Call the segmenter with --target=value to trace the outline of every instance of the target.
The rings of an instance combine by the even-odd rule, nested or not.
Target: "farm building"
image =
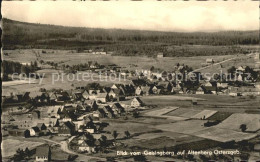
[[[164,53],[160,52],[157,54],[157,58],[161,58],[165,57]]]
[[[213,64],[214,62],[215,61],[211,58],[207,58],[209,59],[206,59],[206,64]]]
[[[49,161],[51,160],[51,151],[49,145],[43,145],[36,148],[36,155],[35,153],[36,157],[36,162],[40,162]]]
[[[95,147],[88,142],[86,141],[84,141],[79,145],[78,150],[82,152],[86,152],[90,153],[95,152]]]
[[[196,94],[205,94],[204,91],[205,90],[201,87],[200,87],[196,90]]]
[[[131,105],[133,107],[140,107],[144,105],[144,104],[139,97],[136,97],[132,100]]]
[[[96,101],[99,101],[103,103],[107,102],[109,99],[109,97],[107,93],[99,93],[96,98]]]
[[[70,136],[74,134],[75,130],[75,126],[72,122],[68,121],[62,124],[61,125],[58,130],[59,136]]]
[[[142,86],[138,86],[135,91],[135,94],[138,95],[142,95],[143,93],[141,87]]]

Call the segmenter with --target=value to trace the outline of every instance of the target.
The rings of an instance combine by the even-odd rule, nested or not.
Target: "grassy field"
[[[75,89],[75,87],[80,86],[85,86],[89,83],[99,83],[105,86],[111,86],[115,83],[129,83],[129,80],[125,79],[120,79],[116,78],[112,75],[110,79],[104,77],[97,74],[90,75],[88,76],[83,79],[83,75],[78,73],[82,73],[84,72],[79,72],[73,75],[74,74],[62,74],[61,71],[53,69],[43,69],[45,70],[41,70],[37,71],[37,73],[42,74],[44,74],[44,78],[40,78],[43,80],[37,79],[35,80],[30,83],[26,80],[12,81],[3,82],[3,88],[2,86],[3,94],[9,95],[12,91],[13,93],[29,91],[27,92],[38,92],[41,88],[45,88],[46,90],[50,90],[54,88],[57,89],[62,88],[60,89],[66,90]],[[72,80],[73,76],[76,79]]]
[[[144,96],[141,98],[143,102],[149,106],[154,106],[159,108],[162,107],[171,106],[191,109],[198,110],[205,110],[203,109],[214,110],[224,112],[244,112],[247,110],[258,110],[260,107],[260,97],[258,96],[254,99],[249,98],[251,97],[245,96],[239,97],[235,97],[224,95],[173,95],[171,96],[162,96],[158,97],[154,96]],[[198,102],[198,104],[196,105],[192,105],[191,100],[193,99],[191,98],[196,98]],[[180,111],[182,110],[178,110],[176,111]]]
[[[25,141],[13,139],[6,139],[2,141],[1,148],[2,152],[2,156],[5,157],[13,156],[16,152],[16,151],[18,148],[22,149],[26,149],[24,148],[28,147],[28,149],[32,149],[38,146],[44,144],[41,142],[27,141],[27,140]]]
[[[205,56],[183,57],[176,57],[154,58],[149,57],[141,56],[143,57],[129,56],[122,56],[100,55],[95,55],[87,53],[73,53],[68,50],[47,50],[47,53],[42,53],[41,49],[19,49],[15,50],[5,50],[4,52],[8,53],[8,55],[3,57],[5,60],[9,60],[16,61],[24,63],[29,63],[36,60],[37,57],[40,60],[48,61],[52,61],[61,65],[63,64],[68,65],[73,65],[82,63],[86,63],[89,61],[96,61],[99,63],[104,65],[115,64],[128,69],[149,69],[153,66],[164,70],[172,70],[174,66],[178,63],[187,65],[195,69],[200,68],[204,62],[205,64],[207,58],[212,58],[215,62],[219,62],[224,60],[229,59],[234,57],[234,55],[210,56]],[[247,64],[252,66],[255,60],[249,59],[244,63],[245,54],[238,54],[239,58],[234,60],[234,65],[240,65],[237,63],[241,62],[241,58],[243,61],[243,65]],[[229,63],[223,65],[225,70],[228,67]]]
[[[145,69],[149,69],[153,66],[160,69],[167,70],[172,70],[177,63],[188,65],[194,69],[201,68],[203,64],[207,58],[213,58],[217,62],[218,62],[235,57],[233,55],[213,56],[179,57],[167,57],[163,58],[139,57],[131,56],[133,57],[122,56],[100,55],[95,55],[87,53],[76,53],[69,50],[55,50],[47,49],[43,50],[47,53],[42,53],[43,49],[17,49],[15,50],[5,50],[4,52],[9,55],[4,55],[3,59],[6,60],[16,61],[22,63],[29,63],[38,59],[38,60],[51,61],[57,63],[61,66],[62,65],[74,65],[82,63],[86,63],[89,61],[96,61],[100,64],[106,65],[115,64],[119,65],[124,69],[138,70]],[[89,82],[98,82],[104,85],[111,85],[114,83],[124,83],[129,81],[125,80],[101,81],[98,76],[93,77],[96,80],[82,81],[69,81],[67,76],[64,77],[64,81],[58,82],[54,85],[52,83],[52,75],[53,73],[57,74],[63,71],[59,70],[49,69],[44,69],[36,72],[43,74],[44,72],[45,74],[42,84],[37,84],[40,80],[36,80],[36,84],[29,84],[25,84],[25,82],[3,82],[3,93],[17,92],[30,91],[37,91],[41,88],[49,89],[56,88],[71,89],[78,85],[85,85]],[[247,65],[254,67],[254,61],[253,56],[250,58],[242,54],[241,53],[237,59],[223,63],[222,67],[219,65],[214,66],[201,70],[203,72],[219,72],[221,69],[224,73],[228,67],[234,66]]]

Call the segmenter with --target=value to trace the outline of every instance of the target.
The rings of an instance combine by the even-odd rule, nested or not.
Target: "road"
[[[231,58],[217,63],[211,64],[207,66],[196,69],[190,72],[190,73],[199,71],[210,67],[224,63],[238,58],[240,56],[236,56],[236,57]],[[255,53],[253,53],[249,54],[245,55],[245,56],[249,57],[253,55],[255,55]]]
[[[68,144],[67,141],[61,141],[59,144],[59,142],[44,138],[39,138],[48,142],[49,142],[59,145],[60,145],[62,151],[63,151],[69,154],[77,155],[85,158],[84,159],[84,160],[89,161],[95,159],[95,161],[106,161],[106,159],[105,158],[101,158],[87,155],[81,154],[78,153],[73,151],[68,148]],[[72,136],[69,141],[70,141],[74,138],[76,137],[74,136]]]

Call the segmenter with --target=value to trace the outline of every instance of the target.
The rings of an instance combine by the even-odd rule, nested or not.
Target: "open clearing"
[[[85,63],[89,61],[96,61],[101,64],[105,65],[114,64],[130,69],[150,69],[152,65],[157,68],[168,70],[172,70],[174,66],[178,63],[188,65],[196,69],[200,67],[202,63],[205,63],[206,58],[213,58],[217,62],[234,57],[234,55],[212,56],[206,56],[184,57],[176,57],[154,58],[150,57],[122,56],[100,55],[95,55],[88,53],[73,53],[69,50],[48,50],[51,52],[44,53],[40,53],[43,51],[40,49],[19,49],[15,50],[5,50],[8,54],[8,56],[4,56],[4,60],[9,60],[26,63],[30,63],[30,61],[36,60],[36,53],[40,55],[40,59],[47,61],[52,61],[57,63],[69,65],[73,65],[81,63]],[[133,64],[138,66],[132,67]],[[239,56],[243,56],[243,54],[239,54]]]
[[[33,82],[28,80],[15,80],[11,81],[6,81],[2,82],[2,86],[13,86],[27,84],[37,84],[37,82]]]
[[[196,136],[213,140],[221,142],[238,141],[248,140],[253,138],[257,136],[257,134],[253,133],[246,133],[238,132],[233,130],[227,129],[221,129],[214,127],[206,129],[195,133]]]
[[[245,124],[247,129],[246,130],[246,131],[255,132],[259,130],[260,130],[260,114],[243,114],[235,113],[237,114],[233,114],[217,126],[219,128],[227,129],[231,129],[237,131],[241,131],[240,126],[243,124]]]
[[[199,110],[189,109],[174,107],[167,107],[165,108],[159,109],[150,111],[145,113],[144,115],[148,116],[157,117],[161,117],[170,119],[174,120],[185,120],[189,118],[194,119],[207,119],[216,113],[217,113],[217,111],[211,110]]]
[[[42,145],[44,143],[39,142],[25,141],[18,140],[12,139],[6,139],[2,141],[1,149],[2,151],[2,155],[3,157],[7,157],[11,156],[15,154],[17,149],[19,148],[21,149],[25,149],[27,146],[30,150],[37,147],[38,146]]]

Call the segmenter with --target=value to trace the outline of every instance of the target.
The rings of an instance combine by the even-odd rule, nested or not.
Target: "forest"
[[[155,31],[137,30],[107,29],[75,27],[70,27],[30,23],[20,22],[3,18],[3,32],[2,39],[4,49],[28,48],[73,49],[81,50],[88,49],[96,49],[101,48],[107,51],[113,51],[117,55],[134,56],[139,55],[154,56],[159,52],[164,52],[168,56],[183,56],[184,53],[186,56],[203,55],[219,55],[236,53],[238,52],[245,53],[248,51],[241,48],[240,45],[255,45],[259,44],[259,31],[232,31],[210,32],[195,32],[191,33],[177,32],[169,32]],[[211,48],[205,53],[204,50],[194,52],[193,48],[185,48],[188,44],[190,46],[197,45],[207,46]],[[228,46],[231,48],[222,49],[223,46]]]
[[[15,73],[20,74],[22,73],[26,75],[27,76],[29,76],[29,74],[34,72],[39,69],[36,61],[29,64],[24,65],[18,62],[9,61],[3,60],[2,63],[1,72],[3,75],[3,81],[7,81],[11,79],[7,76],[10,75],[11,75]]]

